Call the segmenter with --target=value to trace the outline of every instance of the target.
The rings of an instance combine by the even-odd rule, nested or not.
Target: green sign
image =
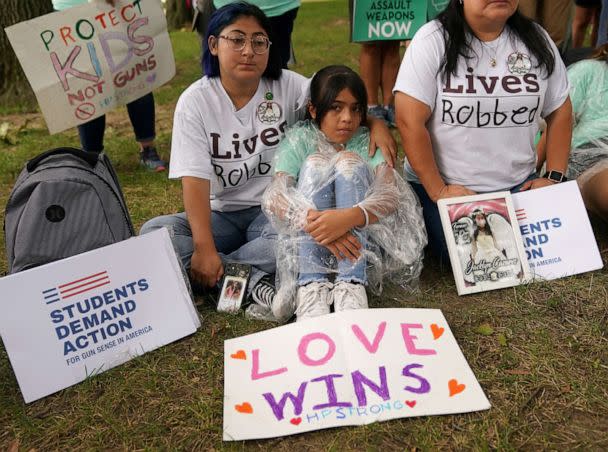
[[[451,0],[428,0],[428,21],[432,20],[441,12],[446,8],[450,1]]]
[[[353,24],[352,41],[359,42],[389,40],[402,40],[411,39],[419,28],[427,22],[427,16],[433,18],[446,7],[450,0],[353,0]]]

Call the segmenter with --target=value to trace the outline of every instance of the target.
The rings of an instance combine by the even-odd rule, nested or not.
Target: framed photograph
[[[530,280],[532,278],[510,194],[508,191],[438,200],[438,206],[457,289],[459,295],[467,294],[514,286]]]
[[[235,313],[239,312],[243,302],[246,293],[247,285],[251,269],[250,265],[233,263],[228,263],[225,267],[225,274],[222,285],[218,303],[217,310],[222,312]]]

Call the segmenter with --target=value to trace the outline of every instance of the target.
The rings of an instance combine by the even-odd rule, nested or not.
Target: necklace
[[[489,66],[493,68],[497,66],[497,61],[496,56],[499,45],[498,41],[495,46],[491,46],[487,44],[483,41],[479,41],[481,42],[484,49],[487,49],[487,51],[490,57],[489,60]]]

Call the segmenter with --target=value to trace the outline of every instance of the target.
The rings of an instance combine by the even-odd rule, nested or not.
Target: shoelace
[[[345,310],[362,309],[362,301],[360,298],[360,294],[355,290],[357,286],[350,284],[338,284],[333,289],[332,293],[334,304],[338,310]]]
[[[252,298],[259,304],[264,305],[270,308],[272,305],[273,300],[275,296],[275,288],[269,284],[262,281],[254,287],[252,294]]]

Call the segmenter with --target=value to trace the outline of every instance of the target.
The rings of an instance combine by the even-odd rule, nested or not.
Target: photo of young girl
[[[504,192],[441,200],[440,211],[448,245],[449,254],[459,294],[476,292],[517,285],[530,277],[528,264],[524,253],[522,240],[509,194]]]
[[[366,125],[367,98],[364,84],[358,74],[344,66],[329,66],[319,71],[312,79],[307,119],[288,130],[277,152],[273,181],[264,194],[263,209],[279,233],[277,256],[277,269],[280,285],[272,307],[273,313],[278,320],[288,320],[295,312],[297,320],[329,314],[332,304],[335,311],[368,308],[367,288],[379,294],[384,276],[406,288],[416,286],[422,266],[422,251],[427,241],[419,203],[412,190],[396,171],[388,165],[380,153],[370,156],[368,150],[370,139]]]

